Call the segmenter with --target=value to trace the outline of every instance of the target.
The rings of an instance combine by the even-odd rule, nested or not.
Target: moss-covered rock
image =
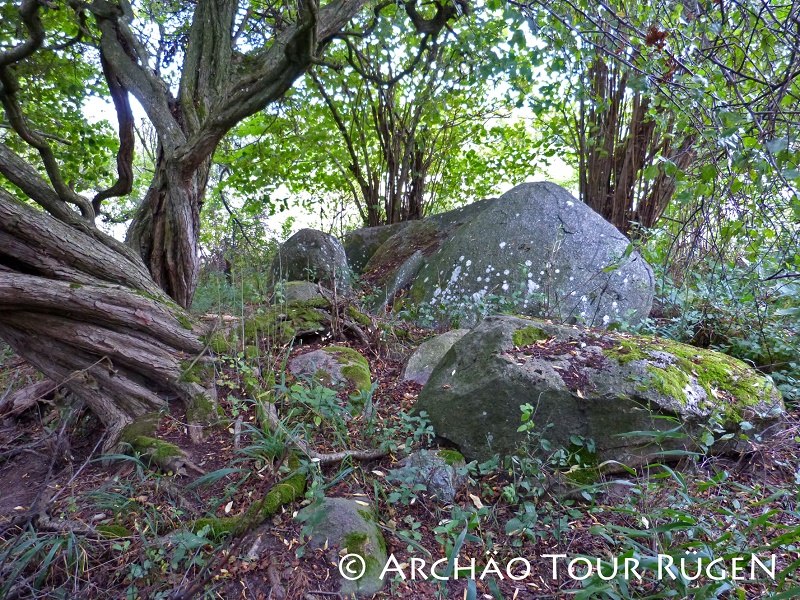
[[[334,566],[334,575],[340,579],[340,594],[344,596],[356,595],[364,597],[370,597],[382,589],[384,583],[380,576],[388,558],[385,541],[377,524],[377,519],[372,508],[358,501],[344,498],[324,498],[299,512],[296,518],[305,524],[304,532],[308,537],[308,543],[311,548],[326,550],[331,565],[339,564],[340,555],[356,555],[350,563],[342,564],[343,568],[353,568],[352,576],[362,575],[352,580],[345,579]]]
[[[258,345],[261,340],[268,340],[275,344],[288,344],[295,338],[306,335],[326,333],[330,326],[331,316],[328,310],[331,304],[324,298],[320,297],[305,301],[297,301],[282,305],[272,306],[261,310],[247,318],[244,323],[243,328],[246,344]]]
[[[696,451],[707,450],[709,432],[734,434],[733,441],[710,449],[730,450],[746,434],[761,434],[781,420],[785,413],[781,397],[771,380],[739,361],[723,354],[651,337],[556,325],[543,321],[510,317],[490,317],[461,339],[436,367],[418,399],[415,410],[427,412],[437,434],[458,446],[468,459],[486,460],[495,453],[508,454],[532,452],[526,432],[519,432],[522,404],[532,404],[534,429],[553,444],[570,452],[575,437],[595,441],[596,455],[589,465],[615,461],[633,466],[659,458],[661,451],[681,449]],[[751,426],[739,428],[745,420]]]
[[[327,387],[343,389],[353,389],[368,393],[372,384],[369,364],[365,357],[356,350],[343,346],[328,346],[321,349],[296,356],[289,361],[288,367],[290,372],[297,377],[308,377]]]

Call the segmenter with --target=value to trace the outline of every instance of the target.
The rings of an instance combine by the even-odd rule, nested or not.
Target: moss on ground
[[[107,524],[103,525],[99,525],[95,528],[98,533],[104,537],[110,539],[131,537],[133,534],[124,526],[116,524]]]
[[[204,385],[212,380],[214,373],[213,365],[206,361],[198,360],[188,360],[180,362],[181,372],[179,380],[183,382]]]
[[[228,337],[220,331],[216,331],[212,333],[201,337],[201,339],[214,353],[219,355],[228,353],[234,344],[234,339]]]
[[[198,393],[193,397],[191,402],[186,408],[186,416],[189,423],[211,423],[215,415],[219,416],[220,412],[216,403],[204,393]]]

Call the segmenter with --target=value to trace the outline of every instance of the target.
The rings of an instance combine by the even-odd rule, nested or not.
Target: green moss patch
[[[359,390],[367,393],[371,388],[372,384],[369,364],[365,357],[354,349],[342,346],[329,346],[322,349],[327,353],[333,354],[339,363],[344,365],[341,370],[343,376]]]
[[[230,534],[237,536],[245,533],[276,514],[281,507],[297,500],[304,494],[307,480],[304,472],[296,471],[295,473],[273,486],[261,500],[251,505],[246,512],[240,515],[229,517],[207,517],[196,520],[188,527],[192,532],[197,533],[205,529],[207,538],[218,539]]]
[[[351,305],[347,307],[347,313],[350,318],[355,322],[363,326],[368,327],[372,325],[372,320],[367,314],[363,313],[354,306]]]
[[[456,450],[450,449],[440,449],[437,453],[438,456],[444,460],[447,465],[452,466],[456,466],[465,464],[465,459],[463,455]]]
[[[103,525],[99,525],[95,528],[99,534],[106,538],[113,539],[131,537],[132,533],[124,526],[116,524],[107,524]]]
[[[530,345],[538,341],[545,340],[549,338],[548,334],[541,328],[532,326],[529,326],[513,331],[512,340],[516,347],[522,347]]]
[[[269,338],[279,344],[288,344],[298,335],[313,333],[323,333],[330,325],[330,316],[323,310],[331,305],[322,297],[314,300],[293,302],[285,306],[275,306],[251,317],[244,323],[244,333],[247,343],[256,345],[261,338]]]
[[[722,408],[725,415],[735,420],[741,417],[735,407],[756,406],[768,400],[775,389],[770,381],[745,363],[722,353],[698,348],[669,340],[641,336],[634,338],[614,339],[614,346],[604,349],[603,353],[621,364],[626,364],[636,361],[647,361],[646,370],[650,378],[642,383],[643,387],[652,387],[662,394],[683,402],[687,400],[686,389],[695,384],[704,390],[709,402]]]

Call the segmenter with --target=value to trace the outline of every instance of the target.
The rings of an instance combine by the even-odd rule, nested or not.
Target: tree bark
[[[190,177],[183,177],[162,155],[158,162],[154,179],[129,230],[126,241],[137,251],[147,265],[155,283],[181,306],[189,308],[196,288],[199,269],[199,255],[198,246],[200,223],[200,212],[209,173],[210,159],[205,161]]]
[[[166,410],[169,399],[179,399],[186,405],[194,436],[199,438],[199,426],[211,416],[214,404],[211,392],[186,376],[187,369],[204,348],[187,315],[154,284],[142,262],[116,250],[117,242],[67,226],[51,216],[23,204],[0,188],[0,336],[19,354],[55,382],[82,398],[108,429],[107,447],[114,445],[127,427],[149,415]]]

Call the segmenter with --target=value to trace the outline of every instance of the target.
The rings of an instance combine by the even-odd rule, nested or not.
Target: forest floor
[[[406,569],[414,557],[431,562],[458,554],[461,566],[476,558],[479,576],[491,556],[501,568],[512,559],[526,558],[532,570],[522,581],[490,575],[469,585],[467,577],[445,582],[392,579],[378,598],[637,598],[652,597],[791,598],[800,593],[800,493],[800,411],[792,409],[784,432],[742,456],[694,458],[608,478],[566,494],[553,492],[548,465],[532,460],[511,464],[470,465],[468,483],[448,506],[419,491],[392,484],[385,476],[409,450],[435,443],[424,424],[408,416],[421,386],[400,380],[404,359],[425,332],[406,327],[402,336],[373,343],[339,340],[367,356],[375,383],[372,416],[325,420],[305,429],[306,440],[319,452],[385,447],[388,453],[379,460],[317,465],[305,500],[286,506],[260,526],[235,539],[214,541],[203,531],[193,533],[182,528],[197,517],[240,515],[286,474],[289,448],[285,441],[258,426],[256,403],[251,399],[254,382],[272,394],[274,371],[288,399],[293,381],[280,382],[280,364],[238,355],[219,361],[215,380],[228,422],[210,431],[203,443],[192,445],[179,405],[162,421],[159,436],[186,449],[192,461],[209,475],[162,473],[146,467],[140,460],[120,455],[98,459],[102,429],[91,414],[83,412],[69,432],[57,426],[68,408],[58,399],[44,400],[22,415],[0,423],[0,594],[12,597],[324,599],[337,596],[338,577],[327,553],[306,549],[302,526],[293,516],[315,493],[363,499],[374,504],[389,551]],[[691,553],[730,562],[735,556],[775,557],[777,580],[761,576],[752,581],[657,578],[652,558],[661,553]],[[568,573],[566,560],[555,563],[543,555],[593,556],[606,562],[631,556],[642,560],[641,577],[578,580]],[[0,352],[0,390],[36,379],[35,370],[17,358]],[[307,408],[289,413],[284,425],[292,431],[321,412]],[[290,352],[305,352],[326,343],[316,338]],[[341,391],[336,402],[345,405],[349,394]]]

